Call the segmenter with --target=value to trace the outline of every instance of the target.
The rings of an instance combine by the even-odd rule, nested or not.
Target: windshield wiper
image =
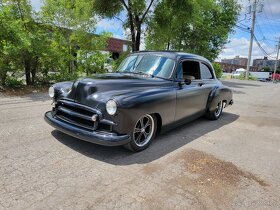
[[[134,71],[135,74],[142,74],[150,76],[152,76],[152,75],[143,71]]]
[[[153,78],[157,78],[166,80],[170,81],[171,79],[166,78],[151,74],[147,73],[143,71],[118,71],[121,73],[129,73],[133,74],[146,75]]]
[[[167,80],[171,80],[167,78],[166,78],[151,74],[141,71],[138,71],[133,73],[143,74],[149,76],[153,78],[157,78]]]

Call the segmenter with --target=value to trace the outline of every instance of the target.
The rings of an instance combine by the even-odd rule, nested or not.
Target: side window
[[[176,70],[176,79],[179,80],[183,80],[183,74],[182,63],[179,63]]]
[[[176,79],[179,80],[185,80],[187,79],[196,80],[200,79],[200,73],[199,62],[193,61],[182,61],[178,66],[176,72]]]
[[[209,67],[203,63],[201,63],[200,68],[201,74],[201,78],[204,79],[213,79],[213,75]]]

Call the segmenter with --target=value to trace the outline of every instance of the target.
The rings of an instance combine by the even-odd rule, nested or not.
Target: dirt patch
[[[257,177],[251,173],[243,171],[236,166],[230,162],[220,160],[211,155],[195,150],[190,150],[187,152],[182,154],[178,157],[183,163],[185,168],[193,173],[199,174],[200,176],[196,181],[201,184],[222,185],[231,185],[235,186],[243,178],[257,182],[260,186],[268,186],[268,184],[263,180]]]
[[[0,93],[4,96],[22,96],[33,93],[43,93],[48,91],[49,86],[38,86],[40,87],[34,86],[21,86],[23,87],[15,88],[11,88],[5,87]]]
[[[144,166],[143,165],[142,171],[143,169],[144,174],[149,175],[150,175],[160,170],[162,169],[160,168],[162,168],[160,164],[154,163],[152,164],[148,164]]]
[[[165,199],[176,200],[178,206],[195,206],[204,209],[217,209],[218,206],[221,209],[232,209],[231,202],[238,194],[238,190],[243,187],[245,189],[253,185],[261,188],[269,186],[266,182],[253,174],[242,170],[232,163],[218,159],[212,155],[192,149],[190,149],[178,154],[163,163],[153,163],[143,166],[142,171],[153,182],[154,179],[160,179],[161,181],[157,187],[159,188],[158,193],[153,192],[156,196],[151,195],[147,196],[153,199],[150,201],[146,200],[147,204],[153,204],[152,200],[156,200],[160,203]],[[172,177],[168,176],[171,172]],[[158,196],[160,193],[160,199]]]
[[[237,120],[240,122],[248,124],[252,124],[259,127],[265,127],[263,126],[272,127],[280,127],[280,118],[266,117],[254,117],[248,116],[244,116],[242,117],[241,117]]]

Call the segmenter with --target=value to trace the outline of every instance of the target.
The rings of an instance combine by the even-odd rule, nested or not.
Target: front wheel
[[[205,114],[207,115],[205,115],[207,119],[213,120],[217,120],[220,116],[222,113],[224,104],[223,101],[220,101],[217,105],[215,110],[211,112],[209,111]]]
[[[125,147],[133,151],[141,151],[147,148],[150,144],[154,138],[156,133],[157,127],[157,122],[155,116],[148,114],[141,117],[140,118],[136,123],[133,131],[131,134],[131,140]]]

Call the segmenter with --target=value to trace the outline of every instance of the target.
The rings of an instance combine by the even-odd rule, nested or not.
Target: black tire
[[[215,110],[211,112],[209,110],[205,115],[205,117],[210,120],[216,120],[221,116],[223,109],[224,104],[223,101],[220,101],[217,105]]]
[[[137,152],[142,151],[149,147],[152,141],[155,137],[157,129],[157,119],[154,115],[148,114],[141,117],[140,118],[136,123],[132,132],[131,133],[131,141],[127,144],[124,147],[134,152]]]

